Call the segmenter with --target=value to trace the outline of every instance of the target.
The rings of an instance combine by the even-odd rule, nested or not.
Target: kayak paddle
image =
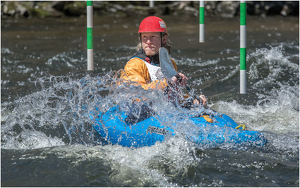
[[[162,46],[159,50],[159,57],[161,70],[163,74],[166,78],[171,79],[174,75],[180,83],[182,80],[182,78],[175,69],[171,60],[168,53],[167,49],[163,47]],[[200,105],[202,102],[201,98],[198,96],[196,95],[192,96],[200,102]],[[190,88],[187,86],[186,85],[186,89],[190,92]]]

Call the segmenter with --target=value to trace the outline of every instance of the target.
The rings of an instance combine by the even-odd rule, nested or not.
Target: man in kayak
[[[160,47],[165,47],[170,54],[171,47],[167,44],[168,34],[167,27],[165,23],[161,18],[154,16],[149,16],[144,19],[140,24],[138,33],[139,33],[140,44],[138,45],[139,50],[127,63],[124,68],[125,74],[121,76],[125,80],[130,81],[139,85],[145,89],[162,89],[165,93],[169,93],[170,87],[175,88],[186,87],[188,79],[184,74],[178,73],[181,78],[180,83],[176,76],[172,77],[172,81],[168,83],[167,79],[161,79],[160,75],[161,75],[160,65],[159,58],[159,51]],[[201,100],[203,105],[207,105],[207,100],[204,95],[200,95],[198,99],[193,99],[191,102],[195,105],[199,105]],[[186,98],[190,97],[186,94],[182,94],[183,99],[179,102],[183,104],[187,102]],[[177,66],[174,60],[171,59],[173,66],[177,72]]]

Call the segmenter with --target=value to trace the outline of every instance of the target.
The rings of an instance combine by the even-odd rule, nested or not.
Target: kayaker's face
[[[159,32],[144,32],[146,33],[142,33],[141,36],[142,47],[145,52],[147,56],[154,55],[158,52],[160,47],[161,47],[161,36]],[[163,44],[166,40],[167,36],[168,35],[165,35],[166,37],[163,37]]]

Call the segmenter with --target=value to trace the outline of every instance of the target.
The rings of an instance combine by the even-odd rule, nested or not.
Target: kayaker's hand
[[[186,87],[187,85],[188,78],[183,74],[181,73],[179,73],[177,74],[181,77],[181,81],[176,78],[178,77],[174,76],[172,77],[172,81],[177,85],[178,85],[182,87]]]
[[[207,105],[207,100],[205,96],[204,95],[200,95],[199,97],[202,101],[202,105],[205,106]],[[197,99],[194,99],[193,104],[195,105],[199,105],[200,103],[201,102]]]

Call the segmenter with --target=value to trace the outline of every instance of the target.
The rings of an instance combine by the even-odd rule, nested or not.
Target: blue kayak
[[[103,114],[97,107],[95,112],[90,112],[90,117],[94,122],[93,127],[96,132],[100,134],[100,136],[110,143],[116,145],[120,145],[126,147],[132,147],[136,148],[140,147],[151,146],[158,142],[162,142],[168,138],[177,134],[171,127],[165,126],[159,123],[173,118],[175,118],[170,115],[163,117],[156,115],[151,115],[135,121],[128,120],[130,114],[127,113],[121,110],[119,105],[115,105]],[[241,130],[241,128],[236,129],[239,125],[227,115],[218,113],[217,115],[188,116],[188,120],[198,128],[193,130],[187,130],[185,137],[188,140],[197,144],[207,144],[213,147],[223,144],[232,144],[258,147],[262,147],[266,145],[267,141],[264,136],[263,133],[256,131]],[[176,124],[178,125],[186,124],[186,118],[176,118],[176,122],[172,127],[176,127]]]

